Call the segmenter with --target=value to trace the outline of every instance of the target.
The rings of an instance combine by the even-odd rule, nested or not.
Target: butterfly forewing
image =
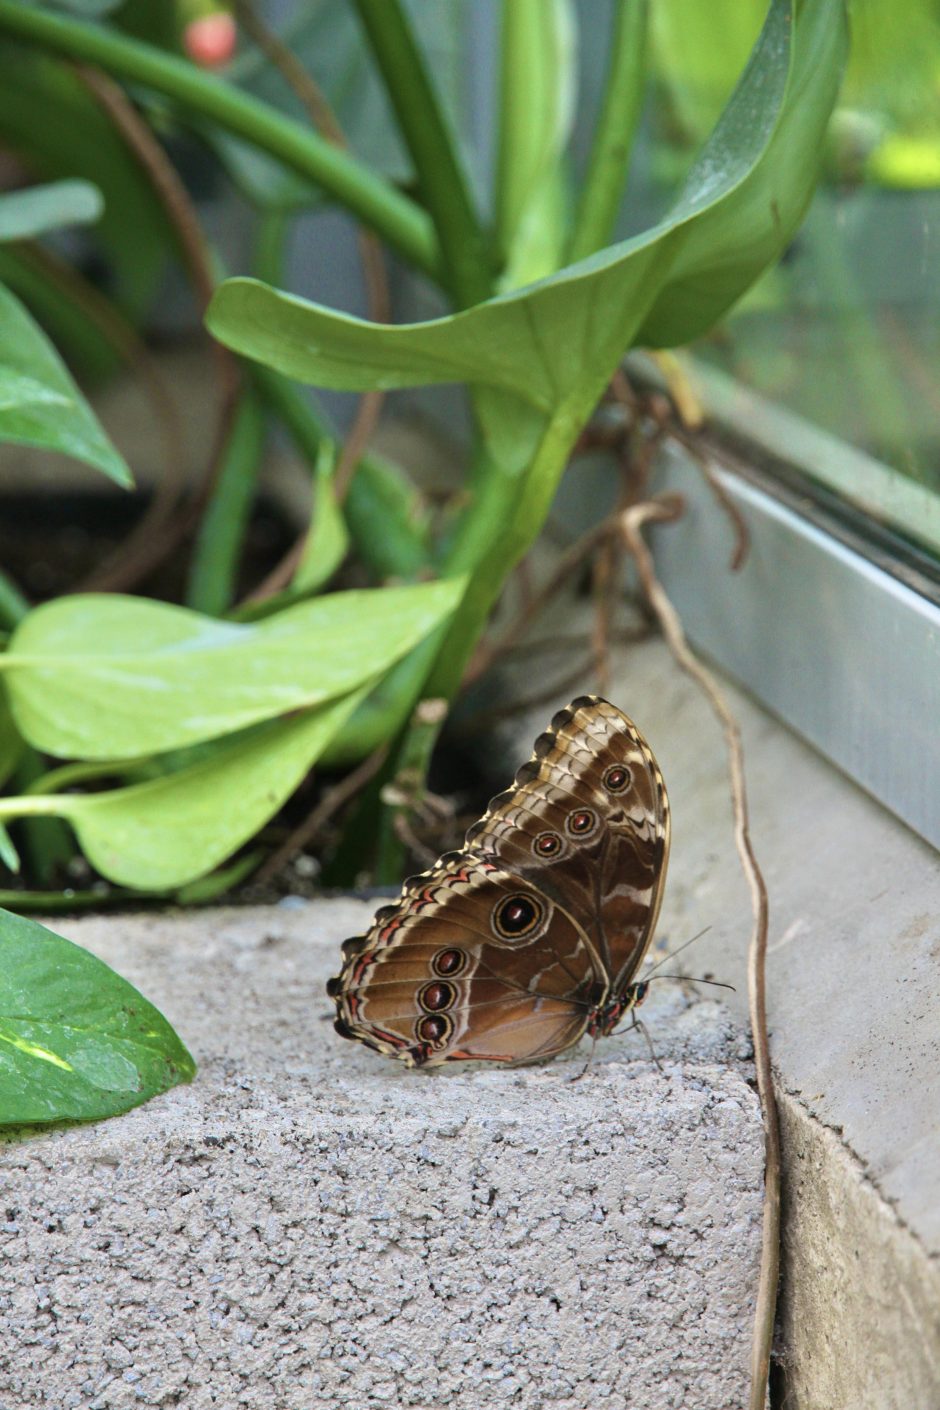
[[[517,1063],[549,1057],[576,1043],[601,1006],[630,982],[648,945],[660,903],[668,853],[668,805],[660,771],[645,741],[625,714],[596,697],[580,697],[555,717],[510,789],[496,797],[459,852],[446,855],[428,872],[407,881],[397,904],[381,909],[367,934],[345,943],[343,972],[329,987],[337,1005],[337,1030],[415,1066],[469,1058]]]
[[[651,938],[662,892],[668,855],[669,813],[663,779],[648,746],[632,722],[614,706],[595,697],[581,697],[553,718],[551,728],[537,740],[532,759],[519,770],[514,787],[492,801],[488,812],[468,833],[468,843],[524,877],[533,879],[546,894],[559,899],[589,937],[602,962],[609,987],[615,991],[636,971]]]

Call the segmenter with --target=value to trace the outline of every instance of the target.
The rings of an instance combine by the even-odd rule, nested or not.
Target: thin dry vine
[[[779,1123],[770,1062],[766,1014],[766,958],[768,923],[768,891],[751,843],[740,727],[714,680],[690,650],[678,615],[655,573],[652,557],[640,531],[646,523],[674,521],[684,511],[680,497],[664,495],[636,505],[624,512],[621,521],[623,538],[634,559],[643,589],[660,623],[663,634],[680,667],[699,685],[721,724],[728,748],[736,847],[752,897],[753,926],[748,955],[748,994],[758,1087],[764,1119],[766,1158],[761,1268],[753,1339],[750,1410],[763,1410],[766,1401],[779,1273],[780,1206],[780,1146]]]

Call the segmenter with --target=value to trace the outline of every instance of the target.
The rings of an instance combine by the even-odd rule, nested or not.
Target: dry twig
[[[764,1119],[766,1157],[761,1269],[753,1339],[750,1410],[763,1410],[768,1381],[779,1270],[780,1210],[780,1147],[779,1124],[770,1063],[766,1015],[766,957],[768,922],[768,896],[764,879],[756,859],[750,837],[740,728],[713,678],[698,661],[687,644],[680,619],[655,574],[652,558],[640,531],[644,523],[673,521],[683,512],[679,496],[664,496],[631,507],[621,518],[623,537],[636,563],[641,583],[660,623],[667,642],[681,668],[694,679],[707,698],[724,731],[729,757],[736,846],[751,894],[754,921],[748,955],[749,1007],[758,1085]]]
[[[214,441],[202,487],[194,500],[170,523],[171,513],[181,498],[182,486],[174,480],[169,489],[159,487],[152,503],[114,557],[96,572],[93,584],[97,590],[113,591],[138,581],[177,546],[193,528],[201,507],[211,494],[234,421],[241,380],[237,361],[227,348],[213,340],[211,344],[219,375],[221,397]],[[197,301],[204,312],[215,286],[210,256],[195,208],[170,159],[121,87],[100,70],[83,64],[75,64],[75,72],[113,124],[146,175],[178,239]]]
[[[481,643],[468,667],[463,680],[463,687],[473,684],[489,670],[497,659],[514,648],[529,626],[546,605],[595,548],[617,530],[616,520],[611,516],[587,531],[561,554],[551,575],[544,584],[530,595],[527,602],[496,642]]]
[[[254,878],[258,884],[264,884],[272,880],[306,846],[315,839],[326,823],[371,780],[384,763],[388,750],[387,746],[382,746],[370,755],[336,785],[325,792],[311,812],[290,834],[283,844],[269,856]]]

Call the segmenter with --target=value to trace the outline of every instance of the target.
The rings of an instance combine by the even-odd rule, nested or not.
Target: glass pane
[[[825,433],[808,458],[815,477],[940,556],[940,137],[940,0],[857,0],[851,5],[852,41],[850,63],[830,131],[823,181],[798,235],[780,265],[757,284],[716,331],[693,347],[694,356],[774,404],[774,412],[788,410]],[[633,231],[662,209],[710,129],[747,56],[766,9],[762,0],[657,0],[653,8],[653,82],[621,230]],[[761,400],[738,398],[737,410],[760,432]],[[723,410],[734,416],[734,398],[719,377]],[[768,415],[777,430],[800,423]]]

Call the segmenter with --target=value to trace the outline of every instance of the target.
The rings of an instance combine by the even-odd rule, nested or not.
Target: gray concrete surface
[[[740,1024],[716,1001],[697,1001],[679,985],[656,985],[644,1014],[666,1073],[655,1070],[640,1034],[619,1035],[599,1046],[596,1063],[582,1082],[570,1082],[582,1059],[559,1060],[544,1068],[411,1073],[333,1034],[322,985],[336,965],[339,940],[363,927],[372,909],[358,901],[337,900],[266,908],[60,921],[56,927],[118,968],[166,1011],[200,1062],[198,1079],[113,1122],[15,1137],[3,1148],[0,1313],[0,1407],[101,1410],[165,1406],[324,1410],[338,1406],[559,1410],[735,1410],[744,1404],[759,1247],[763,1139]]]
[[[940,1267],[924,1258],[923,1249],[879,1195],[837,1135],[813,1119],[797,1099],[782,1096],[781,1123],[786,1172],[783,1207],[782,1288],[779,1315],[784,1410],[931,1410],[940,1405]]]
[[[789,1095],[788,1220],[784,1288],[785,1326],[782,1404],[789,1410],[889,1410],[893,1405],[940,1408],[940,1326],[931,1297],[940,1274],[940,1008],[936,1001],[940,932],[940,856],[739,691],[726,687],[744,737],[753,839],[769,885],[771,919],[768,967],[768,1003],[772,1053],[781,1092]],[[681,943],[707,925],[710,931],[677,961],[687,974],[711,974],[738,986],[727,1002],[744,1018],[746,999],[745,959],[751,924],[749,898],[733,845],[726,755],[720,730],[697,687],[679,671],[663,642],[652,638],[617,653],[607,695],[634,717],[649,739],[664,773],[673,809],[672,854],[659,934],[669,945]],[[525,756],[554,709],[576,692],[568,685],[556,698],[514,717],[485,743],[485,758],[501,752],[508,768]],[[526,680],[547,680],[570,665],[571,645],[563,653],[525,658]],[[553,617],[553,633],[589,639],[590,617],[583,608]],[[858,1365],[819,1382],[819,1357],[827,1346]],[[505,693],[518,694],[521,686],[509,675]],[[819,1157],[808,1164],[800,1153],[804,1145]],[[930,1392],[907,1395],[915,1383]],[[838,1149],[846,1166],[829,1157]]]

